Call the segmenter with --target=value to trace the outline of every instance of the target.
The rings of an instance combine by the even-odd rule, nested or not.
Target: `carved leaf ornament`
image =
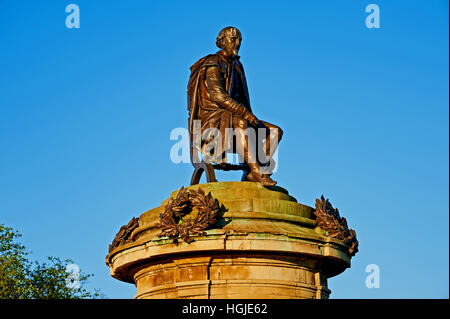
[[[213,198],[211,193],[206,194],[202,189],[188,191],[183,186],[174,199],[170,198],[164,212],[160,216],[160,222],[157,226],[162,229],[158,237],[162,237],[166,236],[176,241],[179,237],[187,243],[191,243],[193,240],[190,236],[197,235],[206,235],[205,229],[210,226],[216,223],[216,217],[220,207],[218,200]]]
[[[353,229],[349,229],[347,222],[345,218],[340,216],[339,212],[337,208],[333,208],[331,204],[328,199],[325,200],[323,194],[320,199],[316,199],[316,208],[314,212],[318,226],[328,232],[328,236],[334,238],[338,239],[343,241],[345,245],[349,246],[349,253],[352,257],[358,252],[358,242],[356,237],[356,233]]]

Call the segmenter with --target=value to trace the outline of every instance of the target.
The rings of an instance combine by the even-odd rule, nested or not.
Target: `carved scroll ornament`
[[[320,199],[316,199],[316,208],[314,212],[319,227],[328,232],[328,237],[336,238],[343,241],[345,245],[349,246],[349,253],[352,257],[358,252],[358,242],[356,237],[356,233],[353,229],[349,229],[347,222],[345,218],[340,216],[338,209],[332,206],[328,199],[325,200],[323,194]]]
[[[132,241],[131,235],[134,230],[139,226],[139,219],[134,217],[133,217],[127,225],[121,227],[119,231],[116,235],[113,241],[109,246],[109,252],[110,252],[115,248],[119,246],[123,245]]]

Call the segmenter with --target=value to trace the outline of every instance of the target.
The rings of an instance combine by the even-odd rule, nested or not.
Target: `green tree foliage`
[[[18,239],[22,236],[19,232],[0,223],[0,299],[69,299],[92,298],[103,297],[99,291],[91,292],[82,287],[93,274],[73,273],[69,273],[67,267],[74,263],[69,259],[63,260],[53,257],[48,257],[48,263],[31,262],[28,257],[29,254],[25,246],[21,244]]]

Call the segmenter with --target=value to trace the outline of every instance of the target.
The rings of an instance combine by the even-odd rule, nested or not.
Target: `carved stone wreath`
[[[178,238],[183,239],[186,243],[190,243],[194,240],[190,236],[197,235],[206,235],[205,229],[210,226],[216,223],[216,217],[220,207],[218,200],[213,198],[210,192],[206,195],[202,189],[188,191],[183,186],[174,199],[170,198],[164,212],[160,216],[160,222],[157,226],[162,229],[158,236],[159,237],[167,236],[177,242]]]
[[[316,209],[314,212],[319,227],[323,229],[328,232],[328,236],[334,238],[338,239],[343,241],[345,245],[349,246],[349,255],[354,256],[358,251],[358,242],[356,238],[356,233],[353,229],[349,229],[347,222],[345,218],[340,216],[338,209],[333,207],[329,201],[322,195],[320,199],[316,199]]]

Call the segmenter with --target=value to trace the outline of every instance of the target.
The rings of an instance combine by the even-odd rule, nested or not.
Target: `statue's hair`
[[[230,26],[227,27],[222,29],[219,33],[216,39],[216,46],[220,48],[221,49],[223,49],[223,39],[225,36],[227,31],[232,31],[230,30],[235,29],[239,35],[240,34],[241,34],[239,30],[236,27]]]

